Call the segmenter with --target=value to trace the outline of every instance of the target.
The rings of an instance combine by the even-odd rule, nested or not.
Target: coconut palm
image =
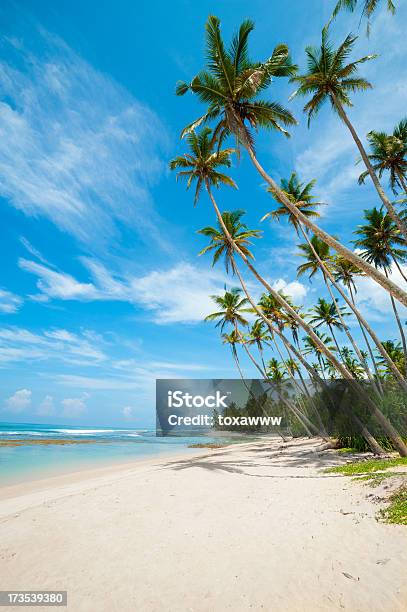
[[[226,291],[222,296],[212,295],[211,298],[219,308],[219,310],[206,316],[204,320],[207,321],[217,321],[216,327],[220,327],[222,332],[224,328],[229,323],[236,331],[237,325],[247,326],[248,322],[244,317],[242,313],[247,313],[251,312],[251,309],[246,307],[248,303],[248,299],[241,296],[241,289],[237,288],[233,288],[229,291]]]
[[[311,192],[317,181],[313,180],[305,184],[300,182],[296,173],[293,171],[289,179],[282,179],[280,183],[280,189],[284,194],[306,218],[316,218],[321,215],[315,209],[315,208],[326,204],[315,201],[315,197]],[[269,186],[268,190],[273,196],[280,205],[276,210],[267,213],[261,218],[261,222],[270,217],[278,221],[283,217],[287,217],[289,222],[294,228],[298,236],[300,221],[284,204],[281,204],[277,194]]]
[[[263,321],[258,319],[252,324],[249,330],[248,339],[249,344],[256,344],[261,358],[262,365],[264,370],[266,370],[264,359],[264,344],[269,342],[271,338],[269,331],[267,330]]]
[[[355,358],[353,351],[348,347],[342,347],[340,350],[342,357],[348,368],[356,379],[362,379],[364,374],[364,369],[359,360]]]
[[[407,121],[405,118],[395,129],[392,135],[388,135],[384,132],[370,131],[367,136],[370,147],[370,153],[368,156],[374,170],[381,179],[385,172],[389,174],[389,184],[394,194],[397,194],[397,187],[406,193],[407,191],[406,175],[407,171],[407,139],[402,137],[397,137],[398,134],[403,136],[407,129]],[[363,183],[370,172],[366,171],[360,175],[358,180],[359,184]]]
[[[269,360],[267,367],[267,372],[268,378],[274,382],[280,382],[286,378],[286,373],[283,366],[275,357]]]
[[[190,149],[190,153],[179,156],[172,160],[169,165],[171,170],[179,170],[177,174],[177,178],[187,180],[187,190],[196,181],[194,204],[198,201],[202,187],[209,185],[217,187],[222,184],[237,188],[235,182],[227,175],[218,170],[223,167],[231,168],[231,155],[234,149],[220,149],[214,150],[212,136],[212,130],[206,127],[198,134],[192,131],[187,135],[187,141]]]
[[[221,335],[223,344],[228,344],[237,367],[240,376],[243,381],[245,380],[243,373],[241,369],[239,357],[238,358],[237,346],[240,342],[240,337],[234,329],[229,333],[224,333]]]
[[[328,28],[324,28],[322,32],[322,40],[320,49],[310,46],[306,48],[308,71],[302,75],[293,76],[292,80],[298,83],[299,87],[292,96],[300,95],[305,96],[311,95],[310,99],[303,108],[308,115],[308,124],[318,112],[324,103],[328,101],[349,129],[380,198],[402,234],[407,238],[407,228],[398,215],[393,205],[387,197],[382,187],[366,152],[350,120],[345,111],[345,106],[353,106],[349,95],[354,92],[367,90],[373,87],[367,80],[357,75],[359,65],[374,58],[376,55],[368,55],[352,62],[347,63],[357,37],[349,35],[338,48],[334,49],[328,38]]]
[[[406,367],[406,361],[404,352],[399,342],[391,340],[386,340],[388,341],[383,341],[383,345],[390,356],[400,371],[404,374]],[[379,364],[383,367],[384,371],[387,376],[391,376],[392,374],[388,367],[386,362],[382,359],[380,359]]]
[[[364,216],[367,223],[359,227],[355,232],[360,238],[354,241],[354,245],[362,249],[361,255],[376,266],[382,268],[387,276],[391,270],[393,262],[404,277],[405,278],[399,263],[407,261],[407,251],[404,247],[404,242],[400,235],[396,226],[390,216],[381,209],[372,208],[374,209],[364,211]],[[390,295],[392,307],[399,330],[405,357],[407,363],[407,348],[405,335],[394,298]]]
[[[318,236],[314,235],[306,243],[297,245],[300,251],[299,255],[307,261],[297,267],[297,274],[299,277],[307,273],[310,280],[317,272],[321,270],[321,261],[327,269],[331,264],[332,258],[329,245],[322,241]]]
[[[340,243],[317,226],[308,218],[286,197],[277,184],[266,172],[256,157],[252,129],[263,128],[275,129],[286,134],[285,126],[295,125],[295,120],[289,111],[277,103],[259,99],[259,95],[267,88],[273,78],[292,76],[295,70],[286,45],[277,45],[269,59],[262,63],[250,61],[248,53],[248,38],[255,25],[250,21],[243,22],[230,47],[226,48],[221,36],[219,18],[210,15],[206,24],[206,50],[207,62],[206,69],[198,73],[189,84],[185,82],[178,82],[176,93],[183,96],[189,90],[206,105],[206,112],[187,126],[182,133],[183,137],[203,124],[211,121],[216,122],[213,138],[221,146],[223,139],[229,135],[234,135],[238,143],[245,147],[258,172],[278,196],[280,201],[306,226],[338,252],[361,267],[365,272],[407,306],[407,293],[352,251]],[[261,277],[257,279],[269,290],[266,281]]]
[[[344,261],[351,265],[353,263],[337,256],[336,259],[331,256],[329,247],[322,241],[317,236],[313,236],[310,240],[304,232],[306,243],[299,245],[301,257],[306,259],[305,263],[300,265],[297,269],[298,276],[308,273],[310,279],[316,274],[320,269],[331,297],[336,306],[336,302],[331,289],[330,282],[355,315],[361,327],[363,326],[372,338],[383,358],[387,360],[388,365],[401,385],[407,390],[407,386],[405,381],[400,375],[398,370],[385,350],[373,329],[365,319],[356,305],[351,291],[351,300],[344,292],[334,277],[334,272],[338,263]],[[358,346],[345,323],[342,323],[345,332],[361,362],[364,366],[368,376],[373,382],[369,367]],[[346,274],[345,270],[346,264],[340,263],[342,267],[342,274]],[[337,309],[339,317],[341,317],[340,309]],[[352,268],[348,268],[348,276]],[[359,274],[362,273],[358,267]],[[380,392],[380,385],[377,390]]]
[[[254,259],[253,255],[248,247],[252,244],[250,238],[261,238],[262,231],[249,229],[247,225],[241,222],[241,218],[244,213],[243,209],[230,212],[226,211],[222,213],[223,224],[226,226],[227,230],[233,241],[232,244],[227,238],[219,221],[217,229],[209,225],[196,233],[206,236],[210,239],[210,244],[203,248],[199,253],[199,256],[209,252],[213,252],[213,258],[212,265],[214,266],[220,257],[224,257],[225,268],[228,273],[231,268],[233,273],[233,253],[234,251],[233,244],[237,245],[241,251],[247,258]]]
[[[305,336],[303,339],[304,348],[303,349],[303,354],[308,355],[312,354],[316,357],[320,368],[322,372],[326,364],[324,359],[324,355],[320,348],[310,336]],[[332,338],[327,335],[323,332],[315,331],[315,333],[323,344],[327,347],[330,352],[334,352],[338,349],[332,344]]]
[[[310,322],[314,327],[316,329],[322,325],[327,325],[331,334],[339,354],[340,350],[334,331],[335,328],[340,331],[344,329],[342,324],[343,316],[349,316],[350,314],[345,307],[339,307],[333,302],[328,302],[323,298],[319,298],[317,303],[311,310]],[[340,308],[341,318],[338,313],[338,308]]]
[[[341,282],[348,290],[351,302],[356,310],[355,296],[357,293],[357,285],[354,279],[363,276],[363,272],[347,260],[339,256],[335,256],[333,260],[333,267],[332,271],[334,278],[337,283]],[[358,323],[370,356],[376,375],[376,382],[380,393],[382,394],[383,392],[381,385],[375,357],[363,324],[360,317],[357,316]],[[383,348],[377,337],[377,346]]]
[[[372,15],[381,4],[383,4],[383,0],[362,0],[358,6],[358,0],[338,0],[335,6],[331,19],[334,19],[341,10],[347,10],[352,12],[360,5],[362,6],[361,17],[366,17],[368,21],[367,24],[367,32],[369,35],[370,29],[370,19]],[[388,11],[394,14],[396,10],[396,6],[393,0],[385,0],[386,2]]]

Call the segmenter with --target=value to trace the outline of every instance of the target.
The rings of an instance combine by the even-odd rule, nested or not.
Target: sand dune
[[[321,473],[321,468],[342,461],[332,453],[316,454],[314,441],[298,441],[282,448],[279,440],[265,441],[197,453],[194,457],[161,458],[99,472],[54,479],[31,485],[5,488],[0,491],[1,589],[63,589],[68,591],[68,609],[74,611],[141,611],[178,612],[185,611],[264,610],[276,612],[334,610],[393,612],[407,609],[407,531],[404,527],[381,524],[374,519],[378,507],[366,497],[368,489],[339,475]]]

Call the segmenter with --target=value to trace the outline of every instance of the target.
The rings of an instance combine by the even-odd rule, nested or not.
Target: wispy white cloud
[[[105,360],[106,356],[102,348],[97,344],[90,342],[83,332],[79,334],[73,334],[62,329],[56,330],[47,330],[42,333],[33,333],[28,330],[17,327],[5,327],[0,329],[0,363],[23,361],[39,361],[50,359],[78,365],[83,364],[96,364]]]
[[[188,323],[200,321],[214,308],[210,296],[221,291],[226,280],[224,275],[217,270],[199,268],[183,261],[169,269],[154,270],[142,276],[116,277],[101,263],[89,258],[81,258],[91,277],[87,282],[78,281],[73,276],[30,260],[19,259],[19,268],[38,276],[37,286],[41,293],[33,297],[45,300],[54,299],[88,301],[97,300],[122,301],[137,305],[149,311],[154,322],[160,324],[181,322]]]
[[[17,312],[21,306],[23,302],[22,298],[8,291],[4,290],[0,288],[0,313],[11,314]]]
[[[0,62],[0,87],[3,95],[0,104],[0,194],[29,216],[44,215],[62,229],[71,233],[82,241],[105,242],[117,236],[119,224],[129,225],[143,237],[155,238],[164,243],[157,231],[157,217],[154,213],[150,187],[164,168],[160,150],[166,143],[166,131],[157,116],[109,77],[99,72],[71,50],[63,41],[45,32],[32,32],[39,55],[12,40],[3,39],[4,44],[14,44],[13,53],[8,56],[16,58],[15,64],[4,61]]]
[[[11,412],[15,413],[19,413],[23,411],[31,405],[31,390],[27,389],[20,389],[7,399],[5,403],[7,409]]]

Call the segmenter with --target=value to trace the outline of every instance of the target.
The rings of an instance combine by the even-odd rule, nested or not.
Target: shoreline
[[[403,575],[407,559],[407,530],[401,526],[384,524],[376,520],[377,505],[367,496],[370,490],[342,475],[323,473],[324,468],[345,463],[347,458],[331,451],[319,452],[316,440],[296,439],[284,444],[274,438],[201,451],[139,460],[106,470],[87,471],[36,482],[30,487],[19,486],[13,491],[0,490],[0,538],[1,544],[0,567],[4,589],[68,590],[68,611],[84,612],[90,609],[132,611],[136,609],[160,612],[169,610],[202,612],[245,611],[249,609],[298,612],[339,610],[381,612],[401,612],[407,606],[407,585]]]

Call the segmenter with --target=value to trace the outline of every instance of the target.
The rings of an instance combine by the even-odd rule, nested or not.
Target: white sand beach
[[[160,612],[246,610],[307,612],[335,610],[391,612],[407,610],[407,531],[405,527],[380,523],[374,518],[379,506],[368,495],[372,490],[343,476],[323,473],[322,468],[345,460],[332,452],[315,454],[316,442],[301,440],[282,446],[281,441],[275,439],[214,450],[203,449],[195,455],[143,461],[103,471],[89,472],[0,489],[1,589],[68,590],[68,611],[156,611]]]

